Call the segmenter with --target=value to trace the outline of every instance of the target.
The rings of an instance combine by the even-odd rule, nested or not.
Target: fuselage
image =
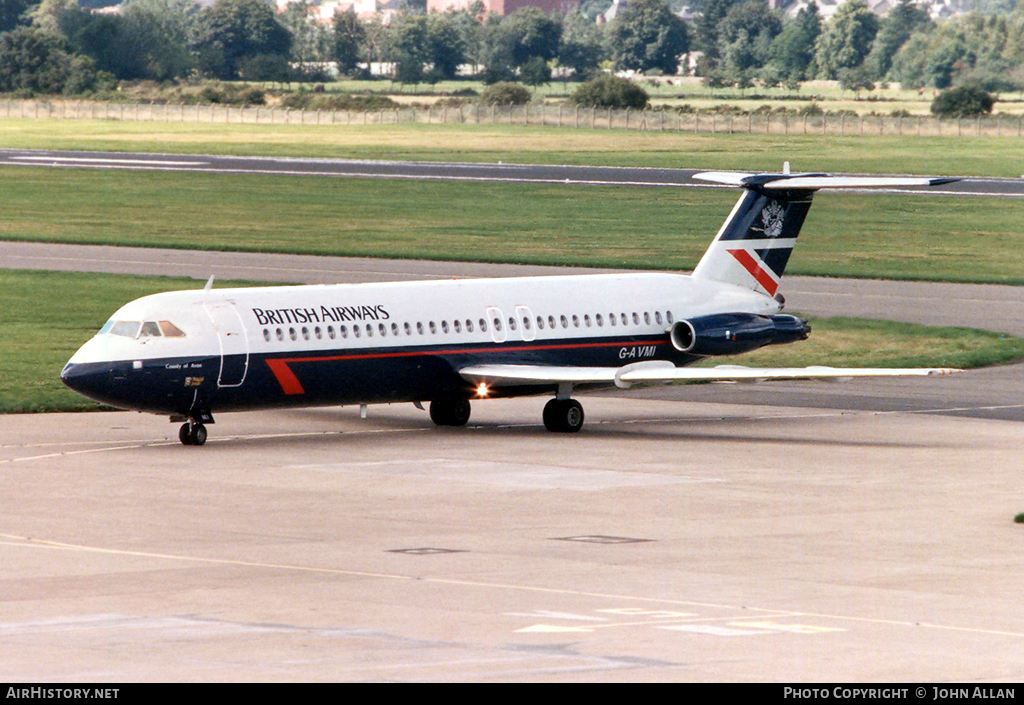
[[[215,289],[161,293],[136,300],[119,309],[104,327],[73,356],[61,374],[66,384],[89,397],[117,407],[170,415],[193,416],[220,411],[277,407],[421,401],[455,397],[479,398],[481,392],[457,374],[460,368],[472,364],[516,364],[615,367],[646,360],[662,360],[685,366],[700,357],[674,348],[668,332],[674,322],[727,311],[769,315],[779,310],[779,303],[765,295],[733,285],[681,275],[658,273],[615,274],[341,285]],[[492,390],[491,396],[547,393],[556,387],[541,385]]]

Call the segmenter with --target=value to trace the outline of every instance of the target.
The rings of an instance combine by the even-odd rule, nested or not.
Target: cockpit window
[[[109,331],[113,335],[122,336],[132,338],[136,338],[140,329],[141,323],[137,321],[118,321],[113,324]]]
[[[185,337],[186,335],[182,330],[169,321],[159,321],[159,327],[165,337]]]
[[[132,338],[169,337],[186,337],[185,333],[170,321],[120,321],[110,320],[99,330],[98,335],[109,334]]]

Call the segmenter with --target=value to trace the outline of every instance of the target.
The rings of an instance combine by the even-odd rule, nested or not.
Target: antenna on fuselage
[[[204,287],[203,291],[210,291],[212,288],[215,276],[216,275],[211,275]]]

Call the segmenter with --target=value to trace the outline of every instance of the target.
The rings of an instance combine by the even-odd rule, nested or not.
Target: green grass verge
[[[638,188],[144,172],[113,172],[0,167],[0,238],[13,240],[246,251],[685,270],[696,265],[738,195],[734,190]],[[792,274],[1007,283],[1024,283],[1024,231],[1019,202],[1011,199],[898,195],[818,194],[787,272]]]
[[[531,163],[587,164],[613,166],[684,167],[707,169],[776,170],[788,159],[795,170],[808,171],[994,176],[1020,177],[1024,160],[1024,140],[1014,137],[967,137],[764,135],[670,133],[505,125],[251,125],[196,123],[143,123],[96,120],[41,120],[0,118],[0,148],[161,152],[245,155]]]
[[[0,270],[0,377],[5,381],[0,390],[0,413],[97,410],[102,407],[64,388],[58,375],[68,359],[120,306],[135,298],[160,291],[199,288],[203,282],[186,279],[71,273]],[[908,324],[897,324],[845,319],[816,320],[810,341],[727,359],[729,363],[754,365],[799,366],[810,364],[841,366],[954,366],[969,367],[1013,361],[1024,357],[1024,340],[968,329],[934,329]]]

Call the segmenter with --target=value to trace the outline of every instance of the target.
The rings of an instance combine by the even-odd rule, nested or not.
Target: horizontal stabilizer
[[[739,187],[757,187],[768,190],[817,190],[827,188],[886,188],[920,186],[932,186],[955,182],[958,178],[945,177],[935,178],[913,177],[845,176],[834,176],[817,173],[793,174],[757,174],[746,172],[704,172],[693,175],[695,179]]]
[[[614,384],[623,389],[632,385],[679,381],[704,382],[749,382],[773,380],[795,380],[806,379],[839,380],[870,377],[935,376],[955,374],[963,371],[955,368],[843,368],[821,367],[791,368],[757,368],[727,365],[710,368],[676,367],[668,362],[651,361],[623,367],[573,367],[526,365],[479,365],[462,368],[459,372],[462,377],[473,384],[484,382],[491,386],[506,386],[552,384]]]

